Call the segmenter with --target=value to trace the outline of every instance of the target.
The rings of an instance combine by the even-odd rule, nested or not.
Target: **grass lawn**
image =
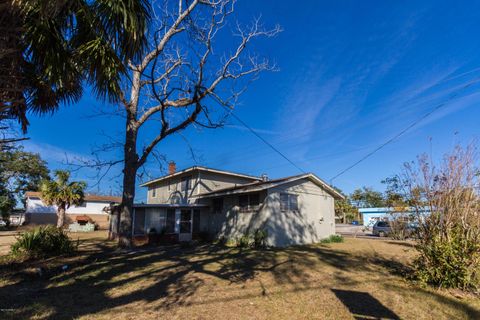
[[[409,319],[480,319],[480,301],[477,297],[424,288],[404,279],[402,275],[416,253],[408,242],[349,238],[343,243],[295,247],[261,251],[233,249],[207,245],[185,248],[178,246],[163,248],[151,248],[128,252],[115,250],[113,243],[104,240],[105,233],[83,235],[78,256],[53,259],[35,263],[0,266],[0,318],[24,318],[141,319]],[[45,269],[40,277],[36,271],[41,265]],[[61,267],[65,264],[69,266],[64,272]]]

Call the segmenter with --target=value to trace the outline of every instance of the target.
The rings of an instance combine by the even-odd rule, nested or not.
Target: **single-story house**
[[[132,231],[134,239],[144,237],[153,231],[170,235],[179,241],[189,241],[198,234],[206,234],[213,238],[233,239],[260,229],[267,232],[267,244],[273,246],[283,246],[299,244],[314,243],[335,233],[334,200],[344,198],[341,194],[315,175],[310,173],[270,180],[265,175],[260,177],[196,166],[180,171],[176,171],[175,164],[171,162],[168,175],[147,182],[141,185],[148,188],[147,204],[134,204],[133,226]]]
[[[121,202],[121,198],[119,197],[96,195],[85,195],[83,203],[77,206],[73,205],[66,210],[66,224],[73,223],[79,217],[84,217],[86,216],[96,224],[99,229],[109,229],[109,219],[110,221],[109,209],[111,204],[117,204]],[[26,223],[35,224],[55,224],[57,220],[57,206],[47,206],[42,201],[40,192],[25,192],[26,202],[25,217]]]
[[[392,211],[392,209],[390,208],[359,208],[358,210],[362,218],[363,224],[366,227],[372,227],[375,223],[376,221],[388,219],[390,214],[388,213]]]
[[[379,208],[373,207],[375,208],[358,208],[359,212],[362,217],[364,227],[372,227],[377,221],[382,220],[390,220],[394,216],[400,215],[404,215],[405,217],[409,217],[416,214],[416,210],[413,208],[403,208],[403,209],[388,207],[377,207]],[[422,208],[421,213],[424,214],[429,214],[429,208]]]

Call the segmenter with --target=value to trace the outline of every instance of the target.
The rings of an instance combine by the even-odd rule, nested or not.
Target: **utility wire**
[[[231,109],[223,105],[222,105],[225,109],[229,111],[231,116],[232,116],[241,124],[246,128],[253,134],[273,150],[286,160],[293,166],[301,172],[306,174],[306,172],[291,160],[284,154],[269,142],[260,135],[253,129],[240,118],[235,114],[233,112]]]
[[[367,154],[351,165],[334,176],[330,180],[330,185],[333,180],[337,178],[353,168],[386,146],[394,141],[399,138],[412,128],[430,116],[437,111],[442,108],[459,95],[459,92],[464,90],[476,83],[480,82],[480,79],[475,79],[477,80],[472,81],[461,88],[455,93],[450,96],[446,101],[438,105],[433,109],[415,121],[407,127],[391,138]]]

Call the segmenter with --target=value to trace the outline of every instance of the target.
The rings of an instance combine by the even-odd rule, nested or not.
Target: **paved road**
[[[4,255],[8,253],[10,250],[10,246],[15,240],[15,236],[19,233],[16,231],[0,231],[0,255]]]
[[[364,230],[364,226],[362,225],[341,224],[336,224],[336,233],[342,235],[342,236],[353,237],[373,237],[371,233],[371,230]]]

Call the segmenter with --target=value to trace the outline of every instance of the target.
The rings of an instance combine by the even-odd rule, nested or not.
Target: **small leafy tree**
[[[15,204],[15,200],[12,194],[2,185],[0,185],[0,212],[1,218],[7,225],[8,226],[10,222],[10,218],[9,220],[11,210],[14,208]]]
[[[4,221],[8,224],[10,213],[18,202],[23,202],[24,198],[25,191],[38,191],[41,181],[48,178],[49,171],[45,161],[41,159],[39,155],[34,153],[24,151],[21,147],[12,145],[0,152],[0,212]]]
[[[82,203],[84,199],[84,191],[86,187],[86,183],[81,181],[79,182],[69,182],[70,172],[63,170],[56,170],[55,173],[56,179],[51,181],[44,181],[41,186],[41,192],[43,201],[48,205],[57,205],[57,227],[63,227],[65,220],[65,211],[72,205],[78,205]]]
[[[354,204],[358,207],[384,207],[386,204],[382,193],[374,190],[370,187],[367,187],[363,187],[355,190],[350,196],[350,198]]]
[[[338,192],[344,195],[345,198],[341,200],[335,200],[335,213],[336,217],[342,219],[342,223],[347,223],[347,221],[352,221],[356,218],[358,218],[359,214],[358,208],[352,205],[350,196],[343,194],[343,192],[339,188],[335,188]]]
[[[457,146],[450,154],[446,154],[442,163],[437,166],[431,158],[426,155],[420,156],[417,161],[405,164],[403,172],[399,177],[401,181],[401,185],[409,202],[413,207],[419,227],[419,239],[416,247],[420,255],[415,263],[417,276],[421,281],[437,285],[441,287],[452,287],[466,289],[480,287],[480,173],[474,144],[464,148]]]

